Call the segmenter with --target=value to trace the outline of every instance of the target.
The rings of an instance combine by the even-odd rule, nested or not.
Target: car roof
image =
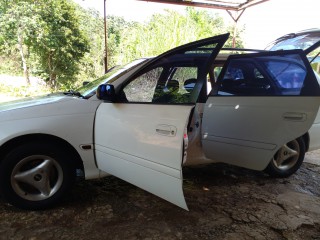
[[[278,38],[267,45],[266,50],[280,50],[299,49],[306,50],[318,42],[319,42],[320,38],[320,29],[316,28],[312,28],[314,29],[309,29],[301,31],[294,33],[287,34]]]

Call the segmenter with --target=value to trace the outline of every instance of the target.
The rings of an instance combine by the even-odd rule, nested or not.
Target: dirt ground
[[[231,239],[320,239],[320,151],[307,154],[307,160],[296,174],[286,179],[273,179],[262,173],[219,164],[194,169],[188,168],[184,169],[184,192],[190,211],[186,211],[114,177],[110,177],[102,180],[78,182],[72,193],[57,207],[53,209],[39,212],[28,212],[17,209],[4,203],[0,196],[0,239],[17,239],[22,240],[71,239],[149,239]]]

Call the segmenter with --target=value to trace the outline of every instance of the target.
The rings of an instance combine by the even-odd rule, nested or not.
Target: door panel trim
[[[106,159],[110,157],[119,159],[123,161],[129,162],[133,164],[139,165],[143,167],[149,168],[155,171],[163,173],[172,177],[178,178],[182,178],[180,170],[165,166],[165,165],[158,164],[151,161],[122,152],[109,148],[100,145],[96,145],[96,149],[95,150],[97,154],[99,152],[106,155],[105,157]],[[99,166],[101,166],[103,161],[99,161],[98,164],[98,168],[102,168]]]
[[[274,150],[277,146],[277,145],[270,143],[259,142],[246,140],[244,139],[239,139],[229,138],[217,136],[210,135],[212,136],[204,135],[203,137],[203,141],[214,142],[218,142],[233,145],[242,146],[250,148],[264,149],[267,150]]]
[[[184,196],[182,183],[181,179],[163,173],[130,161],[127,161],[118,157],[114,156],[98,151],[96,151],[96,157],[104,160],[99,162],[99,169],[108,169],[112,174],[145,190],[151,193],[161,197],[166,200],[188,211],[188,208]],[[149,181],[141,181],[142,176],[146,179],[156,179],[151,185]],[[167,198],[168,195],[171,198]]]
[[[217,162],[222,162],[246,168],[260,171],[265,169],[272,158],[274,154],[274,150],[270,150],[255,148],[244,146],[228,144],[220,142],[202,141],[204,150],[206,148],[205,156],[213,156],[209,158]],[[212,146],[214,143],[214,149]],[[250,158],[246,157],[250,155]]]

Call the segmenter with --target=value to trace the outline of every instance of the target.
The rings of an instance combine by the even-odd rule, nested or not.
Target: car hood
[[[2,103],[0,105],[0,123],[3,122],[18,120],[19,121],[25,119],[33,119],[40,118],[44,120],[47,118],[52,118],[71,115],[76,116],[92,114],[95,114],[96,109],[101,102],[97,100],[91,100],[83,99],[78,97],[66,96],[63,94],[50,94],[50,95],[39,97],[22,99],[20,100]]]
[[[24,98],[17,100],[6,102],[0,103],[0,113],[3,112],[18,109],[31,107],[40,105],[51,104],[55,102],[60,101],[63,99],[67,99],[69,97],[67,97],[62,94],[56,93],[58,94],[51,94],[43,96],[35,97]]]

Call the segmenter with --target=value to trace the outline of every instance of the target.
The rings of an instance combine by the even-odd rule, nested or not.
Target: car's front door
[[[228,37],[227,34],[185,45],[160,56],[119,84],[116,90],[117,97],[115,102],[103,102],[97,109],[94,135],[95,143],[95,153],[99,169],[107,172],[133,184],[183,208],[187,209],[182,188],[182,172],[181,168],[184,155],[184,139],[190,114],[200,95],[206,92],[206,77],[210,65]]]
[[[305,134],[311,126],[316,116],[320,104],[319,91],[319,85],[304,53],[300,49],[291,51],[280,51],[239,56],[231,56],[226,63],[220,75],[215,89],[209,97],[205,106],[203,124],[202,140],[204,151],[207,157],[222,162],[258,170],[264,170],[278,149],[288,142]]]

